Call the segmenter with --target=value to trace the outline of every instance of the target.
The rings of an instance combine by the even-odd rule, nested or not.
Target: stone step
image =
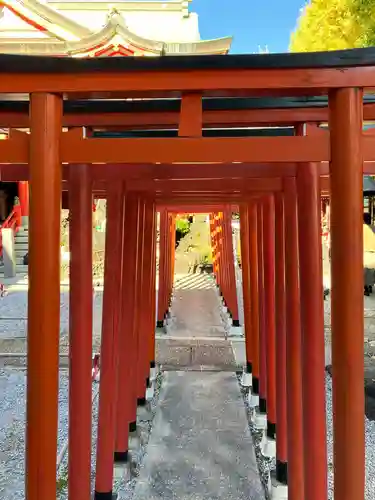
[[[18,243],[28,243],[28,235],[23,233],[24,234],[17,234],[15,238],[16,245]]]
[[[22,257],[26,255],[27,254],[27,250],[20,249],[16,247],[15,246],[15,251],[16,257]]]
[[[16,265],[16,273],[19,274],[27,274],[28,272],[28,265],[24,265],[22,260],[22,263]],[[2,262],[0,264],[0,277],[4,277],[4,266]]]
[[[16,242],[15,246],[15,250],[24,250],[26,253],[28,250],[28,244],[26,243],[21,242],[21,243]]]
[[[16,270],[17,274],[24,273],[28,274],[28,265],[21,264],[23,265],[18,265],[16,266]]]

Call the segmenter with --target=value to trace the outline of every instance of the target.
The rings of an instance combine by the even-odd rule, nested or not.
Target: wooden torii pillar
[[[118,357],[119,353],[121,292],[124,225],[123,219],[124,215],[124,191],[122,183],[112,184],[108,184],[107,204],[107,225],[106,234],[103,302],[100,381],[97,448],[95,488],[95,500],[112,497],[113,471],[116,431],[116,410]]]
[[[232,324],[235,328],[240,326],[238,309],[237,292],[235,272],[232,230],[232,212],[230,207],[226,206],[223,212],[223,251],[225,258],[226,279],[227,289],[228,304],[232,320]]]
[[[38,93],[30,96],[30,185],[31,189],[30,204],[30,217],[31,221],[29,237],[29,283],[28,306],[27,407],[26,447],[26,496],[28,500],[37,500],[56,497],[56,468],[58,417],[58,392],[60,317],[60,238],[61,172],[60,143],[62,124],[62,98],[56,94]]]
[[[287,417],[287,413],[286,390],[287,386],[286,345],[286,293],[285,270],[285,223],[284,194],[281,192],[275,194],[275,317],[276,339],[276,412],[277,419],[276,460],[276,480],[279,484],[279,487],[284,488],[285,496],[287,495],[288,473]]]
[[[70,180],[69,184],[70,234],[70,267],[69,294],[70,298],[69,309],[70,364],[69,371],[69,478],[68,487],[70,500],[91,500],[91,450],[92,428],[92,377],[91,373],[92,361],[93,296],[92,255],[92,198],[90,168],[87,164],[71,166],[69,170]]]
[[[159,237],[159,261],[158,284],[158,300],[157,327],[161,329],[164,325],[164,320],[167,312],[166,309],[166,301],[165,301],[167,286],[167,254],[168,250],[167,246],[168,230],[168,213],[165,209],[160,212]]]
[[[334,497],[342,500],[363,499],[365,480],[364,400],[363,382],[364,378],[364,361],[363,350],[364,336],[363,257],[363,172],[363,139],[362,135],[363,117],[362,90],[357,88],[342,88],[329,92],[329,118],[331,157],[330,168],[331,220],[331,294],[332,352],[334,453]]]
[[[297,204],[297,191],[295,177],[284,178],[283,186],[284,190],[285,224],[285,279],[287,284],[286,289],[286,389],[287,421],[287,444],[288,464],[287,468],[288,482],[288,498],[297,500],[304,497],[304,470],[303,437],[302,388],[302,351],[301,340],[299,276],[298,261],[298,227]]]
[[[136,416],[136,397],[134,390],[137,368],[137,340],[135,332],[135,298],[138,260],[137,253],[139,234],[139,197],[133,193],[126,193],[125,206],[124,231],[123,262],[121,297],[122,305],[121,326],[118,346],[119,350],[116,410],[116,428],[114,462],[124,462],[128,461],[129,432],[135,432],[137,427]]]
[[[248,203],[242,203],[240,206],[240,234],[241,256],[242,284],[243,298],[244,320],[245,349],[246,351],[246,363],[242,380],[242,385],[249,387],[252,385],[252,361],[254,356],[252,338],[252,319],[251,310],[253,306],[251,302],[250,269],[249,233],[249,208]]]

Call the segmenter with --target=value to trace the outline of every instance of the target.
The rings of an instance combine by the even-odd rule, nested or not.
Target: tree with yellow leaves
[[[364,47],[375,45],[375,0],[310,0],[309,4],[304,7],[298,20],[296,29],[291,37],[290,51],[297,52],[324,51]]]

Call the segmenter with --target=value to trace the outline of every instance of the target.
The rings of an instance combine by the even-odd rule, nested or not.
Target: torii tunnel
[[[329,194],[331,207],[332,347],[334,438],[334,500],[364,500],[364,419],[362,175],[375,173],[375,137],[371,130],[363,131],[363,121],[375,120],[375,101],[370,97],[375,85],[375,49],[365,49],[332,53],[187,57],[78,59],[0,55],[0,126],[11,129],[7,140],[0,141],[1,180],[30,182],[30,214],[26,466],[26,500],[48,500],[56,497],[56,474],[60,307],[60,216],[62,192],[67,192],[70,212],[70,363],[69,500],[90,500],[92,309],[92,196],[107,198],[107,226],[104,285],[99,416],[95,484],[95,499],[111,499],[114,461],[127,458],[129,427],[136,425],[136,407],[144,401],[147,379],[155,363],[155,324],[164,320],[172,288],[174,255],[174,214],[180,212],[210,213],[215,277],[236,325],[238,320],[232,255],[228,248],[231,210],[240,210],[247,371],[252,373],[253,394],[259,397],[259,409],[267,413],[267,435],[277,435],[277,473],[280,481],[288,482],[289,500],[325,500],[327,496],[324,335],[320,208],[321,193]],[[156,212],[160,212],[160,275],[158,311],[155,306]]]

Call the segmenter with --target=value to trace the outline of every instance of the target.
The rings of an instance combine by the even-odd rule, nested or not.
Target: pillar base
[[[134,452],[138,451],[141,445],[141,440],[140,436],[136,433],[133,433],[133,434],[129,436],[129,454],[134,456]]]
[[[231,337],[242,337],[243,335],[243,328],[240,326],[235,326],[233,324],[230,328],[229,335]]]
[[[94,494],[94,500],[117,500],[118,496],[117,494],[112,492],[113,491],[107,492],[99,492],[95,491]]]
[[[164,320],[158,320],[156,324],[156,328],[159,329],[163,329],[164,327]]]
[[[286,486],[288,483],[288,466],[287,462],[281,461],[277,459],[276,461],[276,465],[275,474],[274,472],[276,482],[280,483]]]
[[[252,373],[249,373],[245,371],[243,371],[240,383],[242,387],[251,387],[252,383]]]
[[[158,368],[155,363],[156,362],[152,362],[150,365],[150,377],[151,384],[156,379],[158,372]]]
[[[141,407],[145,406],[147,401],[146,402],[146,397],[140,397],[142,398],[137,398],[137,406],[141,406]]]
[[[131,475],[130,468],[130,457],[128,462],[115,463],[114,468],[114,480],[119,479],[125,482],[126,482],[130,479]]]
[[[135,420],[134,422],[130,422],[129,425],[129,433],[135,433],[137,430],[137,424]]]
[[[146,388],[146,401],[151,401],[153,399],[155,392],[155,388],[153,383],[151,383],[151,386]]]
[[[152,419],[152,413],[150,410],[150,405],[148,401],[145,402],[147,403],[143,406],[138,406],[137,409],[137,419],[140,421],[151,421]]]
[[[265,430],[263,434],[262,440],[260,445],[261,449],[261,452],[264,457],[271,458],[275,458],[276,456],[276,440],[271,438],[267,436],[267,430]]]
[[[250,408],[254,409],[255,408],[259,406],[259,394],[253,394],[250,390],[249,394],[248,401]]]
[[[252,421],[255,428],[260,431],[260,430],[264,431],[267,427],[267,414],[263,413],[261,413],[257,410],[255,409],[252,416]]]
[[[282,483],[277,480],[274,474],[271,474],[270,489],[270,499],[273,500],[288,500],[288,488],[287,484]]]
[[[128,451],[123,451],[125,452],[114,452],[114,462],[117,463],[127,463],[128,459]]]

